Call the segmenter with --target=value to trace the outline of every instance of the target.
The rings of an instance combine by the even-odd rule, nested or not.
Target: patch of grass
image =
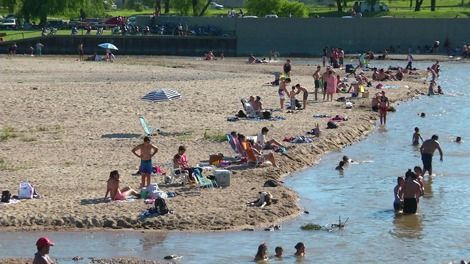
[[[7,160],[0,158],[0,171],[15,171],[24,169],[28,169],[30,167],[26,166],[16,166],[7,161]]]
[[[67,161],[63,164],[67,167],[69,167],[73,165],[74,163],[70,161]]]
[[[14,128],[8,126],[4,126],[6,127],[3,127],[0,133],[0,142],[3,141],[5,141],[11,138],[15,138],[17,137],[17,133],[16,135]]]
[[[211,133],[207,128],[204,132],[204,137],[203,135],[204,140],[212,141],[217,142],[223,142],[227,140],[226,134],[224,133],[219,132]]]
[[[31,135],[21,135],[20,138],[21,141],[26,142],[30,142],[37,141],[37,138],[36,138]]]
[[[182,132],[177,134],[177,136],[176,136],[178,140],[183,141],[190,140],[192,136],[192,132],[190,131],[185,131],[187,132]]]

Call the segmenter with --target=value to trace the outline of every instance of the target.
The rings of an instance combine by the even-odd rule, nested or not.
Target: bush
[[[289,14],[290,14],[295,17],[307,17],[308,15],[308,9],[303,3],[296,1],[289,1],[285,0],[282,4],[279,13],[280,16],[289,16]]]
[[[287,17],[290,14],[295,17],[307,17],[308,13],[308,9],[305,4],[297,1],[279,0],[247,0],[245,5],[250,15],[254,15],[262,17],[269,14],[276,14],[283,17]]]

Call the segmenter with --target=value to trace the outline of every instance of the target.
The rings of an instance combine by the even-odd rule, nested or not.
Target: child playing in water
[[[415,131],[412,138],[412,144],[415,146],[419,145],[419,140],[421,139],[422,143],[424,141],[420,134],[419,128],[417,127],[415,127]]]
[[[403,207],[403,194],[404,180],[402,177],[398,177],[397,180],[397,184],[394,189],[394,202],[393,204],[395,212],[396,212],[400,211]]]

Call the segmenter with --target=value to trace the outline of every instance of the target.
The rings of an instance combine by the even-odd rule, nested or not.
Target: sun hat
[[[49,238],[45,237],[42,237],[37,240],[36,245],[37,246],[41,248],[47,246],[53,246],[54,244]]]

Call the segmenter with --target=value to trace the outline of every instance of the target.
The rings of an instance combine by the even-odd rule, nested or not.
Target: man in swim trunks
[[[315,72],[314,72],[312,76],[314,79],[314,85],[315,89],[314,91],[315,97],[315,101],[319,100],[318,99],[317,96],[319,88],[320,88],[321,82],[321,73],[320,75],[321,66],[317,66],[317,68]]]
[[[406,174],[405,185],[404,183],[403,190],[403,213],[406,214],[414,214],[416,213],[419,201],[419,198],[421,194],[421,186],[417,181],[417,175],[409,169]]]
[[[440,155],[440,161],[443,161],[443,154],[442,150],[438,141],[438,136],[436,135],[432,135],[431,139],[429,139],[423,142],[422,146],[420,148],[421,156],[423,164],[423,177],[427,170],[430,176],[432,176],[432,161],[433,155],[436,149],[439,151]]]
[[[308,93],[307,89],[303,87],[299,84],[296,84],[297,91],[296,94],[300,94],[298,93],[302,92],[303,108],[304,109],[306,109],[306,106],[308,97]]]
[[[381,96],[379,99],[379,105],[380,123],[381,125],[385,125],[386,123],[386,117],[389,106],[389,101],[387,97],[385,95],[385,91],[383,91],[381,92]]]
[[[158,152],[158,148],[150,142],[150,137],[146,136],[144,139],[144,143],[140,144],[132,149],[133,154],[141,159],[141,162],[139,171],[141,175],[141,188],[150,185],[150,177],[153,171],[152,162],[152,157]],[[139,150],[140,154],[136,152]]]

